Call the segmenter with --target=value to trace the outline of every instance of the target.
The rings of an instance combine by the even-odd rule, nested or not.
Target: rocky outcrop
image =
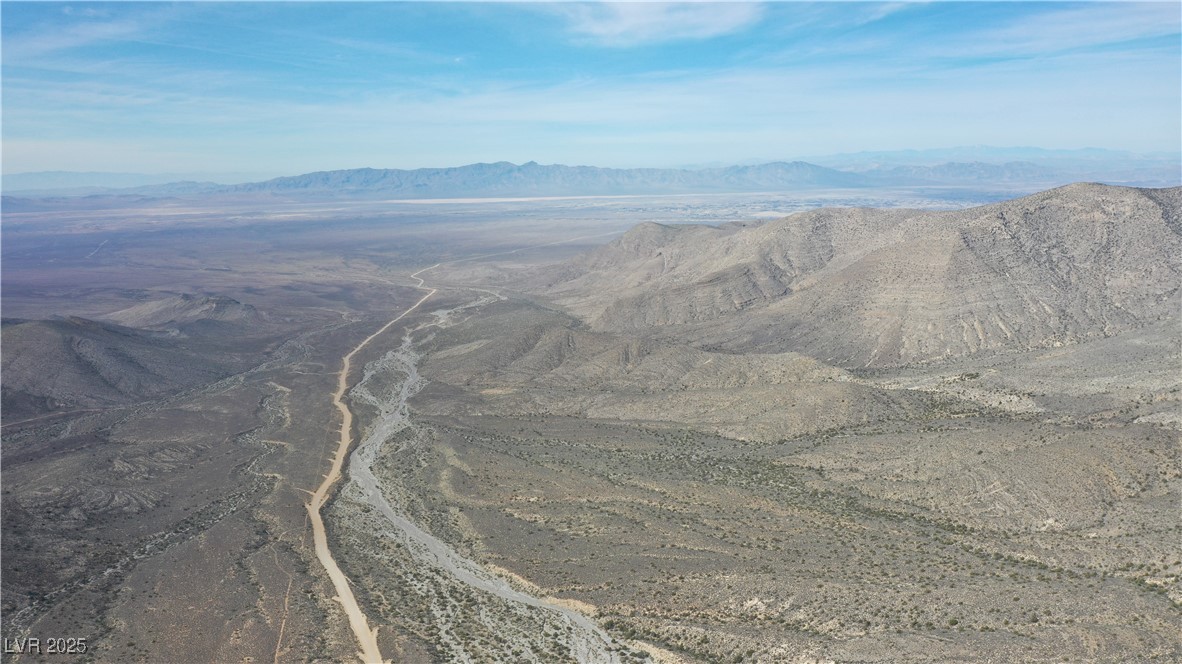
[[[742,352],[798,352],[846,367],[895,366],[991,351],[1020,351],[1066,345],[1135,329],[1177,314],[1182,280],[1179,189],[1147,190],[1081,183],[998,204],[950,212],[822,208],[751,228],[643,225],[601,249],[536,278],[536,287],[598,330],[651,333],[688,340],[702,347]]]

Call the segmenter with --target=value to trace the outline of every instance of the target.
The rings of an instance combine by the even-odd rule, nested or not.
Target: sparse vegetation
[[[844,325],[830,340],[801,329],[776,337],[801,343],[768,348],[780,327],[756,328],[780,297],[772,281],[799,291],[791,273],[779,274],[766,285],[767,299],[744,291],[740,308],[695,309],[693,321],[658,317],[639,324],[631,309],[673,296],[654,285],[643,298],[606,306],[601,317],[571,299],[596,280],[564,281],[556,292],[541,286],[556,270],[531,264],[564,257],[574,249],[457,264],[432,275],[442,289],[430,305],[356,359],[372,400],[351,394],[360,439],[383,419],[409,371],[379,360],[415,329],[411,342],[426,388],[411,400],[410,424],[387,431],[371,469],[390,507],[508,588],[590,616],[608,637],[602,656],[628,663],[675,656],[690,661],[789,660],[802,651],[841,661],[876,658],[883,647],[897,660],[1173,660],[1179,655],[1178,479],[1182,476],[1174,419],[1178,407],[1176,318],[1126,320],[1108,336],[1079,333],[1060,346],[1014,343],[867,362],[855,346],[878,342]],[[68,312],[95,317],[143,306],[191,259],[192,291],[223,294],[259,316],[249,329],[191,321],[171,335],[167,324],[117,337],[110,326],[100,328],[109,349],[131,338],[152,353],[103,351],[117,359],[86,366],[133,397],[110,403],[67,402],[70,390],[36,392],[38,373],[5,395],[4,631],[75,632],[91,635],[95,660],[158,661],[161,654],[198,641],[223,644],[213,657],[339,661],[356,651],[352,636],[310,551],[302,492],[320,482],[334,416],[329,400],[341,356],[417,292],[391,285],[411,270],[490,242],[494,233],[454,246],[442,218],[438,237],[347,252],[310,227],[286,236],[280,257],[239,248],[225,262],[253,266],[249,286],[231,272],[208,272],[194,256],[138,273],[146,280],[134,288],[98,271],[86,309]],[[354,482],[325,507],[331,545],[386,653],[397,661],[568,661],[590,659],[569,617],[479,589],[406,538]],[[213,338],[242,354],[221,368],[185,366],[185,377],[161,393],[138,391],[126,358],[152,357],[161,347],[202,358]],[[564,275],[599,270],[619,276],[626,263],[619,245],[566,265]],[[46,296],[6,281],[5,307],[34,312]],[[644,230],[631,252],[660,251],[680,231]],[[162,249],[150,236],[118,259],[135,262]],[[342,221],[338,231],[381,238],[372,221]],[[594,222],[564,236],[604,232]],[[709,303],[729,292],[726,272]],[[12,423],[10,412],[48,418]],[[891,223],[907,224],[910,213],[890,213]],[[686,231],[719,243],[719,232]],[[6,359],[10,333],[27,324],[5,325]],[[69,290],[56,303],[77,302]]]

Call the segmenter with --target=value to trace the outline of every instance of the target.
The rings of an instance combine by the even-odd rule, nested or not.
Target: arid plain
[[[366,648],[316,550],[307,506],[323,488],[326,543],[383,658],[394,661],[1177,661],[1182,655],[1182,591],[1179,327],[1182,190],[1072,185],[1012,201],[945,199],[926,193],[624,197],[423,202],[111,197],[5,201],[3,259],[3,609],[5,638],[87,638],[81,661],[349,661]],[[342,410],[334,404],[344,357],[351,360],[340,402],[353,419],[342,435]],[[337,452],[343,475],[325,485]]]

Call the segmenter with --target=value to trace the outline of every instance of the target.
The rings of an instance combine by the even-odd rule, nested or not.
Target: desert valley
[[[78,661],[350,661],[644,661],[1173,661],[1182,656],[1180,366],[1182,189],[1072,184],[1024,196],[819,188],[800,194],[520,195],[456,200],[252,191],[5,198],[3,253],[3,615],[9,661],[41,661],[47,653],[13,651],[20,639],[85,638]]]

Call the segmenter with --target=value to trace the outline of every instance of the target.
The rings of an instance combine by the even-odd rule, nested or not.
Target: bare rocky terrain
[[[810,206],[787,200],[690,198],[403,204],[194,203],[99,200],[28,204],[4,213],[3,604],[5,636],[86,636],[91,647],[80,661],[349,661],[359,648],[313,547],[304,504],[327,472],[341,419],[331,400],[342,358],[391,319],[405,317],[357,351],[345,398],[356,426],[344,477],[322,512],[331,549],[386,657],[395,661],[840,662],[1176,661],[1182,657],[1182,371],[1182,192],[1078,184],[1000,203],[952,210]]]
[[[1173,315],[1179,303],[1178,189],[1154,192],[1097,185],[1074,185],[1009,202],[952,212],[825,209],[754,227],[688,227],[645,225],[581,261],[540,277],[542,290],[597,330],[635,331],[662,328],[668,336],[692,337],[701,345],[737,352],[794,350],[843,367],[895,366],[940,360],[985,351],[1057,346],[1118,334]]]
[[[254,356],[283,341],[274,325],[267,326],[254,309],[227,297],[200,297],[185,294],[146,301],[112,313],[99,320],[73,316],[44,320],[5,320],[2,341],[7,350],[2,361],[5,418],[10,422],[57,412],[125,405],[170,395],[184,389],[208,384],[249,366]]]
[[[953,212],[824,209],[756,225],[688,226],[643,224],[602,248],[560,264],[473,274],[517,294],[426,340],[422,372],[432,383],[414,403],[431,441],[392,465],[428,520],[472,555],[593,608],[620,638],[640,638],[674,659],[717,661],[1171,661],[1181,655],[1179,404],[1180,191],[1076,185],[1013,201]]]

